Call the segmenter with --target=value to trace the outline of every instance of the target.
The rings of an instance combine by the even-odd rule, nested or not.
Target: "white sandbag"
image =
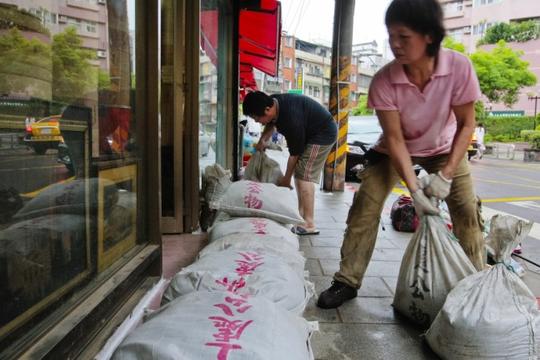
[[[212,208],[225,211],[233,216],[248,217],[265,217],[286,224],[299,224],[304,222],[298,211],[297,197],[294,191],[284,187],[279,187],[273,184],[241,180],[233,183],[219,200],[209,204]]]
[[[449,294],[445,303],[426,335],[427,342],[436,353],[444,359],[460,360],[465,359],[537,359],[539,340],[538,328],[540,324],[540,315],[535,297],[527,287],[507,264],[514,246],[527,236],[533,224],[510,216],[495,215],[492,219],[487,244],[495,255],[496,264],[492,267],[463,279]]]
[[[270,235],[274,237],[279,238],[298,249],[299,245],[298,236],[293,233],[290,229],[290,226],[285,226],[268,218],[250,217],[243,217],[239,218],[233,218],[230,220],[215,223],[209,232],[209,243],[226,236],[233,234],[245,233],[261,235]]]
[[[203,359],[234,360],[274,360],[278,359],[297,360],[312,360],[313,356],[309,340],[314,326],[298,316],[284,310],[262,297],[249,297],[245,298],[226,292],[194,292],[188,295],[180,297],[150,315],[147,320],[130,334],[115,351],[112,360],[199,360]]]
[[[244,233],[238,233],[225,236],[210,243],[200,251],[198,257],[201,258],[207,255],[223,251],[228,249],[241,250],[254,250],[275,255],[280,257],[300,275],[304,272],[305,259],[298,250],[299,244],[294,245],[283,241],[283,239],[268,235]]]
[[[225,192],[232,183],[231,178],[231,174],[229,170],[226,170],[218,164],[214,164],[206,167],[203,176],[203,183],[202,190],[204,198],[207,203],[211,203],[218,200]]]
[[[272,159],[264,152],[256,151],[252,156],[247,164],[243,178],[245,180],[250,180],[260,182],[277,184],[277,183],[283,176],[279,163],[273,159]]]
[[[262,296],[279,305],[285,309],[301,316],[307,303],[314,293],[312,284],[304,280],[302,275],[289,266],[283,259],[273,254],[251,250],[236,250],[232,249],[209,255],[201,258],[175,275],[171,281],[163,296],[162,304],[169,302],[180,296],[196,291],[222,291],[226,290],[242,296]]]
[[[469,275],[474,274],[476,270],[463,250],[455,236],[451,233],[442,217],[426,215],[420,219],[420,226],[412,237],[406,250],[401,264],[393,305],[398,311],[414,322],[426,328],[430,325],[442,307],[448,293],[459,281]]]

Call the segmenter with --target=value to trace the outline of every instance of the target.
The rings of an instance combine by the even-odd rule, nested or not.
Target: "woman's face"
[[[429,57],[426,51],[428,45],[432,43],[432,38],[428,35],[424,35],[417,32],[404,25],[397,24],[388,26],[388,30],[390,47],[398,63],[404,65],[413,64],[427,57]]]

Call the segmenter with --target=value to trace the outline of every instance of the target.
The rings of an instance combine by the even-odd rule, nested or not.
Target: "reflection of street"
[[[12,187],[16,189],[21,193],[26,193],[35,191],[46,186],[68,178],[70,175],[66,166],[57,162],[57,150],[48,150],[46,154],[42,155],[37,155],[33,150],[25,148],[19,148],[17,149],[0,151],[0,175],[2,179],[2,187],[7,188]]]

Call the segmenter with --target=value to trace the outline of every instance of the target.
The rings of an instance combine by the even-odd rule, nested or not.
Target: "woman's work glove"
[[[428,179],[426,186],[424,188],[424,194],[430,197],[434,197],[438,199],[443,200],[449,195],[452,182],[452,179],[446,179],[442,174],[440,170],[437,174],[429,174]]]
[[[424,190],[419,188],[415,191],[411,195],[417,216],[422,216],[426,214],[429,215],[438,215],[440,212],[439,208],[424,194]]]

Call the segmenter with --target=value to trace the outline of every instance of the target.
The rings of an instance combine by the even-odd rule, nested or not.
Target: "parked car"
[[[345,180],[349,182],[360,182],[360,180],[357,176],[357,172],[363,168],[365,160],[365,154],[369,149],[378,139],[382,133],[382,130],[376,116],[349,116],[347,139],[346,171],[345,176]],[[421,166],[415,165],[414,169],[417,176],[421,170]]]
[[[54,115],[39,120],[35,122],[27,121],[26,126],[26,133],[23,140],[28,146],[32,147],[35,153],[40,155],[44,154],[49,149],[56,149],[60,143],[64,142],[60,129],[60,121],[61,115]]]

